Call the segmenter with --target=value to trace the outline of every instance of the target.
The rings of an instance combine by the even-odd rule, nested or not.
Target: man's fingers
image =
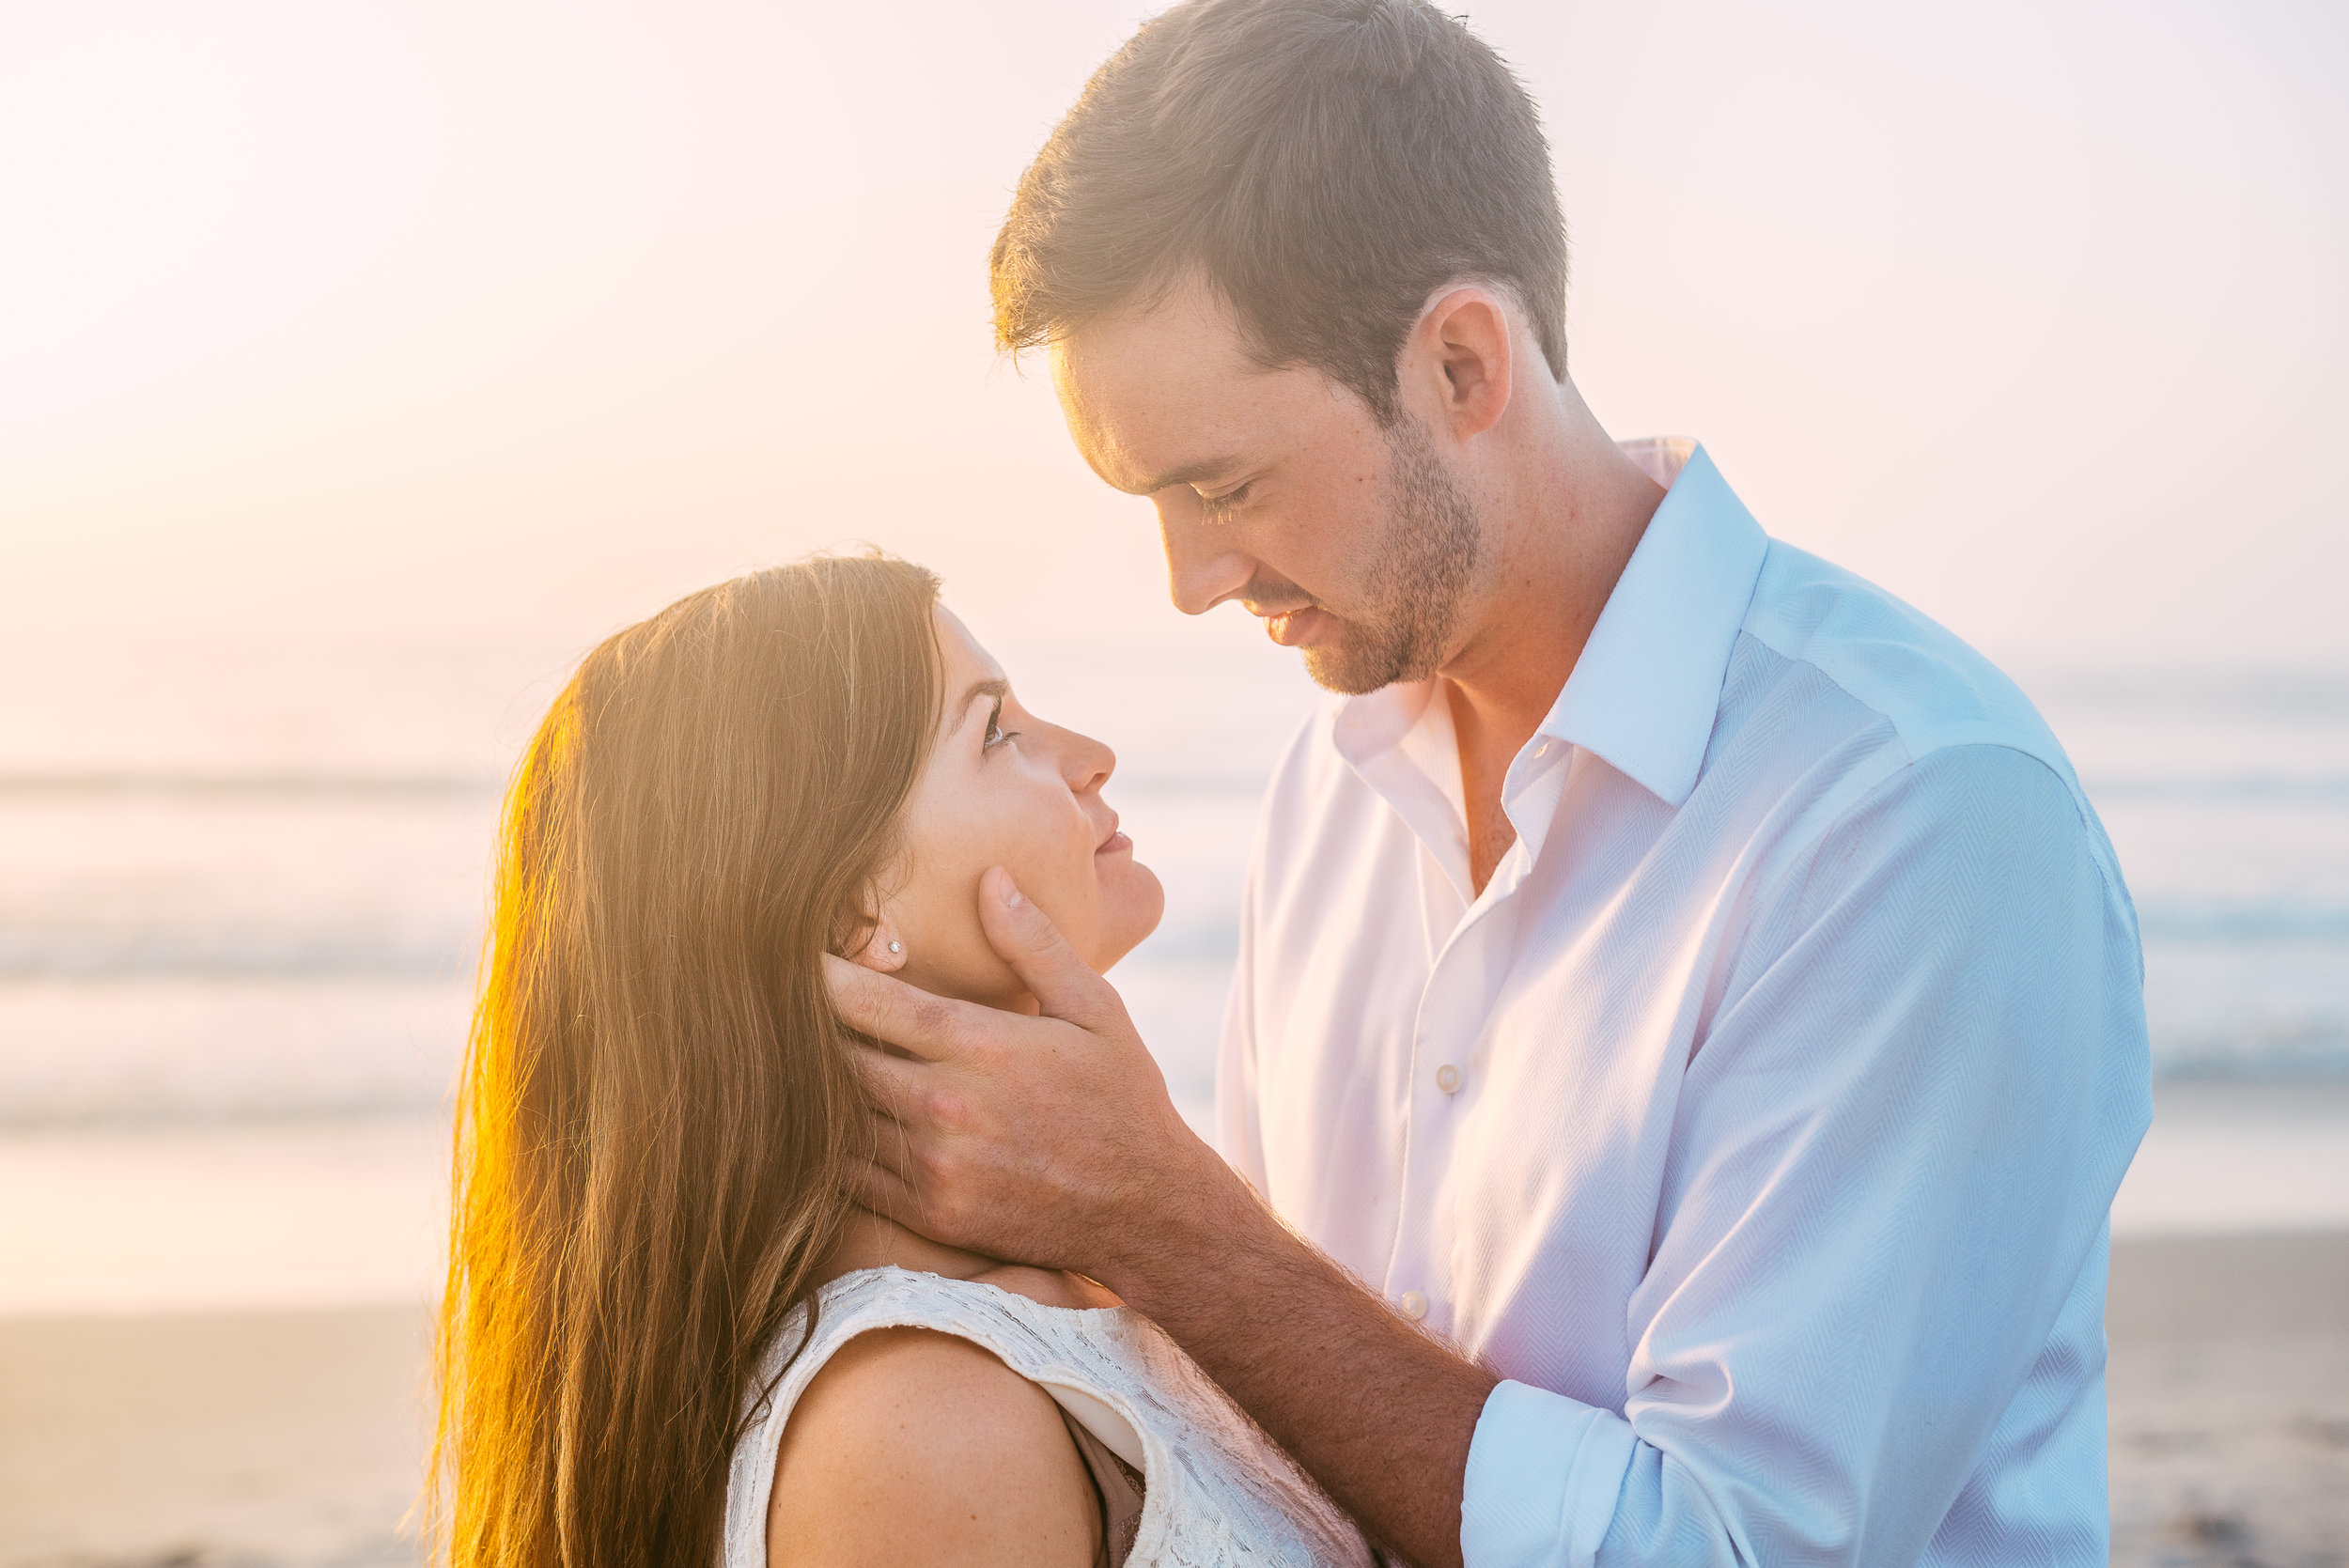
[[[878,1115],[901,1123],[919,1119],[922,1078],[929,1063],[892,1057],[877,1048],[858,1048],[851,1052],[851,1063],[867,1103]]]
[[[827,986],[836,1012],[851,1027],[930,1062],[955,1057],[976,1033],[981,1017],[992,1010],[952,999],[939,997],[827,953],[823,961]]]
[[[922,1207],[917,1190],[897,1173],[873,1162],[860,1165],[851,1178],[852,1198],[861,1205],[924,1234]]]
[[[905,1127],[905,1123],[884,1115],[867,1115],[864,1119],[864,1157],[902,1181],[914,1181],[914,1138]]]
[[[1007,871],[996,866],[982,876],[979,902],[982,924],[990,945],[1038,1000],[1044,1016],[1064,1019],[1094,1032],[1125,1020],[1124,1010],[1112,987],[1077,955],[1048,916],[1022,894]]]

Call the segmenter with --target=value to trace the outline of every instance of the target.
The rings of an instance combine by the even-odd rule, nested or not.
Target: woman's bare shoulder
[[[834,1353],[794,1405],[782,1440],[768,1523],[768,1568],[820,1564],[1036,1564],[1088,1568],[1096,1560],[1100,1529],[1099,1507],[1087,1470],[1050,1395],[972,1342],[922,1328],[889,1328],[861,1334]]]

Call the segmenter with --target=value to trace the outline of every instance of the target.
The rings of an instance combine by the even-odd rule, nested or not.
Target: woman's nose
[[[1063,755],[1064,776],[1073,793],[1082,794],[1097,790],[1107,784],[1116,766],[1116,755],[1109,746],[1090,737],[1075,732],[1067,732]]]

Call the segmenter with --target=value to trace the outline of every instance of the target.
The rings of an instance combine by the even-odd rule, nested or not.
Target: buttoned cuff
[[[1612,1412],[1519,1383],[1503,1381],[1491,1391],[1479,1418],[1467,1464],[1460,1538],[1466,1568],[1589,1568],[1612,1521],[1637,1441],[1629,1424]]]

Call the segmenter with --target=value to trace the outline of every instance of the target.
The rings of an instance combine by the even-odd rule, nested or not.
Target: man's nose
[[[1233,548],[1229,530],[1206,523],[1197,495],[1186,487],[1155,498],[1169,573],[1170,595],[1174,605],[1186,614],[1199,614],[1239,593],[1254,577],[1257,564],[1251,555]]]

